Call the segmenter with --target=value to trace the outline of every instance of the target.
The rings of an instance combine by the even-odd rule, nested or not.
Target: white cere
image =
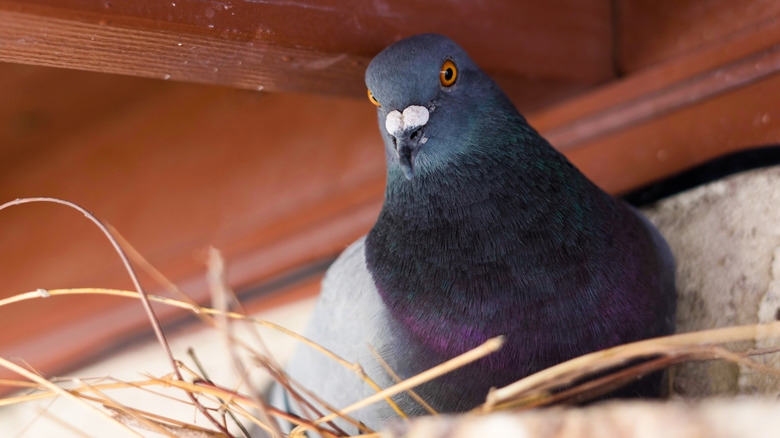
[[[429,110],[423,106],[411,105],[403,110],[403,114],[396,110],[391,111],[387,116],[385,126],[389,134],[397,137],[406,131],[415,129],[425,125],[429,119]]]

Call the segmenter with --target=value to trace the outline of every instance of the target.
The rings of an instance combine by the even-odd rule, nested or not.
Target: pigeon
[[[676,307],[673,257],[663,237],[636,209],[600,190],[528,124],[499,86],[452,40],[432,33],[405,38],[383,50],[369,63],[365,78],[369,98],[376,110],[387,162],[387,181],[383,207],[371,231],[348,247],[327,271],[311,321],[304,335],[352,363],[357,363],[382,389],[396,383],[382,361],[403,380],[472,349],[494,336],[506,337],[502,350],[416,388],[420,397],[438,412],[462,412],[483,403],[490,388],[507,385],[528,375],[577,356],[624,343],[673,333]],[[338,409],[376,393],[358,374],[306,345],[299,346],[286,368],[292,378]],[[354,412],[352,417],[374,429],[399,414],[384,400]],[[406,415],[423,415],[428,411],[405,392],[391,398]],[[302,414],[297,403],[277,385],[272,396],[277,406]],[[649,388],[637,386],[637,395],[654,395],[660,382],[652,381]]]

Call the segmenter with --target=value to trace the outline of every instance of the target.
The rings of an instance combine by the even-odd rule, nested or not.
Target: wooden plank
[[[659,63],[683,56],[690,52],[706,47],[727,44],[729,40],[753,32],[754,28],[762,26],[776,26],[776,21],[780,13],[780,2],[769,0],[750,0],[744,1],[716,0],[663,1],[651,0],[618,0],[615,4],[616,43],[617,65],[620,72],[628,74]]]
[[[598,136],[603,129],[630,124],[643,116],[634,110],[621,115],[623,108],[647,106],[643,101],[659,99],[660,95],[670,94],[702,81],[714,84],[713,93],[724,87],[741,86],[748,76],[758,76],[772,73],[774,67],[764,64],[760,58],[776,50],[780,42],[780,27],[771,22],[755,27],[749,32],[735,36],[719,44],[706,46],[687,52],[686,56],[645,69],[619,81],[614,81],[603,87],[533,113],[534,125],[550,135],[557,147],[564,149],[571,147],[583,139],[564,132],[575,128],[585,137]],[[684,104],[688,101],[681,96],[687,92],[683,89],[679,99],[672,99],[662,108],[650,105],[658,111],[673,109],[677,104]],[[752,73],[748,71],[736,76],[732,70],[741,68],[749,70],[751,61],[756,71]],[[596,119],[611,112],[616,113],[606,116],[615,122],[610,125]]]
[[[548,132],[548,139],[562,150],[572,149],[589,140],[607,135],[614,130],[624,130],[629,127],[658,117],[664,114],[745,86],[780,73],[780,43],[765,52],[701,74],[679,82],[673,82],[666,87],[622,104],[589,115],[569,124]],[[641,78],[629,80],[623,85],[638,84]],[[608,90],[607,94],[614,95],[613,90]]]
[[[603,0],[586,4],[573,0],[543,2],[502,0],[490,3],[490,7],[478,6],[467,1],[439,0],[422,4],[411,0],[384,2],[310,0],[299,2],[271,1],[140,1],[134,2],[66,0],[0,0],[0,61],[69,68],[243,88],[253,90],[313,92],[357,96],[364,94],[362,75],[370,58],[380,50],[400,38],[423,32],[445,33],[458,40],[484,69],[493,73],[523,108],[535,108],[613,77],[609,1]]]
[[[81,71],[41,68],[18,64],[0,64],[0,95],[2,99],[0,106],[0,162],[14,162],[18,166],[28,166],[41,159],[40,153],[66,136],[75,135],[87,125],[112,116],[120,116],[125,109],[168,87],[163,81],[137,80],[109,75],[86,75]]]
[[[566,151],[569,158],[588,176],[609,192],[622,193],[692,167],[715,157],[747,148],[766,145],[780,144],[780,74],[775,74],[763,79],[687,105],[671,112],[663,113],[629,127],[607,133],[603,136],[585,141]]]

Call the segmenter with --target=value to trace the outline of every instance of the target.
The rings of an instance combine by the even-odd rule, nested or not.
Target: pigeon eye
[[[454,63],[450,60],[446,60],[443,64],[441,68],[440,77],[440,81],[443,86],[448,87],[454,84],[457,77],[457,69]]]
[[[368,97],[371,102],[372,103],[378,107],[381,107],[381,105],[373,95],[369,88],[367,91],[367,93]]]

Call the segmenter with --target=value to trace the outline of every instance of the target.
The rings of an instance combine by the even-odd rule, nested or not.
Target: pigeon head
[[[366,82],[369,98],[377,107],[379,126],[385,143],[389,176],[404,176],[411,181],[415,175],[429,173],[450,165],[467,151],[468,147],[477,143],[468,141],[474,133],[482,131],[477,124],[496,120],[488,114],[500,109],[519,116],[511,103],[497,86],[469,57],[466,52],[450,39],[437,34],[423,34],[404,39],[385,49],[372,60],[366,72]]]

